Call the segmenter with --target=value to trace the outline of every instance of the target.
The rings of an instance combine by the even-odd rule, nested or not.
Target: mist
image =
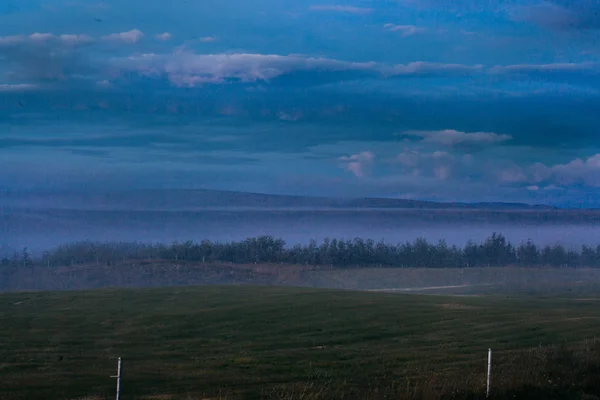
[[[35,209],[4,209],[0,214],[0,248],[5,252],[26,247],[35,254],[59,245],[76,241],[108,241],[162,243],[191,240],[232,241],[263,235],[269,235],[285,239],[288,245],[308,243],[311,238],[320,241],[325,238],[349,239],[358,237],[395,243],[424,238],[431,242],[444,240],[450,245],[463,246],[469,239],[479,243],[494,232],[500,232],[513,243],[518,244],[529,239],[540,245],[559,243],[569,248],[577,248],[584,244],[595,245],[600,244],[600,226],[593,217],[578,214],[570,215],[565,211],[557,213],[527,212],[449,211],[375,210],[242,210],[154,211]]]

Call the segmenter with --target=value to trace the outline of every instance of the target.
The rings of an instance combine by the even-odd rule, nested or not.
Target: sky
[[[76,191],[200,188],[301,195],[360,197],[389,197],[443,201],[509,201],[550,204],[568,207],[600,207],[600,0],[317,0],[305,1],[277,0],[127,0],[3,0],[0,5],[0,190],[43,190]]]

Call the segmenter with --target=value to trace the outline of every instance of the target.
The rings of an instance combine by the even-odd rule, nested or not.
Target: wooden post
[[[490,394],[491,374],[491,367],[492,351],[490,348],[488,351],[488,355],[487,374],[487,384],[486,397],[488,397],[488,399]]]
[[[121,369],[122,361],[120,356],[118,359],[117,371],[117,375],[115,376],[111,376],[111,378],[115,378],[117,379],[116,394],[116,400],[120,400],[120,391],[121,373]]]

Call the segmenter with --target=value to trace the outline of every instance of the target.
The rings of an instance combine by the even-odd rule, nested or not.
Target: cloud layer
[[[310,10],[315,11],[335,12],[355,14],[370,14],[375,10],[372,8],[366,8],[353,6],[343,5],[314,5],[309,7]]]
[[[343,168],[355,175],[356,177],[361,178],[365,177],[368,173],[371,165],[375,160],[375,156],[371,151],[365,151],[360,153],[347,156],[343,156],[338,159],[342,164]]]
[[[213,2],[176,2],[168,7],[156,0],[106,3],[104,8],[33,0],[18,11],[0,17],[0,189],[23,185],[72,187],[100,180],[114,187],[153,186],[212,187],[217,176],[226,180],[228,189],[324,194],[399,195],[440,200],[505,200],[579,204],[598,192],[600,143],[596,113],[600,106],[600,52],[597,47],[598,0],[455,0],[415,0],[297,4],[268,0],[253,4],[236,0]]]
[[[402,134],[421,138],[424,142],[444,145],[449,146],[468,145],[483,146],[492,145],[508,141],[512,138],[510,135],[485,132],[474,132],[472,133],[462,132],[450,129],[447,129],[439,131],[407,131]]]

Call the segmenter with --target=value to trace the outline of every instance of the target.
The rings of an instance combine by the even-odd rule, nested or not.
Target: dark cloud
[[[535,5],[517,7],[512,10],[512,18],[519,20],[526,20],[547,28],[563,30],[595,30],[600,29],[600,0],[549,0]]]
[[[95,38],[85,34],[65,34],[57,35],[50,33],[33,33],[29,35],[0,36],[0,64],[3,68],[5,75],[8,80],[29,83],[66,83],[74,80],[99,79],[107,70],[104,59],[107,55],[98,58],[97,53],[102,54],[106,49],[101,46],[110,43],[134,44],[141,40],[144,35],[141,31],[135,29],[125,32],[109,34],[100,38]]]
[[[446,129],[437,131],[409,131],[403,132],[403,136],[414,137],[418,137],[425,143],[430,143],[448,147],[459,147],[476,148],[497,145],[507,142],[513,138],[510,135],[487,132],[463,132],[452,129]]]
[[[93,74],[95,69],[82,53],[59,41],[33,41],[21,42],[17,40],[13,41],[0,42],[0,62],[4,65],[7,77],[13,81],[30,83],[35,82],[50,82],[65,81],[75,76],[81,76]]]
[[[399,0],[404,4],[412,7],[456,13],[471,13],[494,12],[499,14],[507,14],[512,20],[530,22],[545,28],[560,30],[595,30],[600,29],[600,0],[533,0],[529,1],[519,0]]]
[[[216,129],[224,136],[249,135],[251,142],[211,143],[212,147],[225,146],[248,146],[277,151],[291,151],[340,140],[359,140],[396,141],[401,139],[396,134],[403,131],[494,132],[500,135],[510,135],[512,139],[503,143],[508,146],[534,145],[540,147],[570,148],[598,143],[596,113],[600,103],[600,98],[570,97],[564,93],[523,96],[502,96],[460,99],[417,97],[399,94],[382,96],[377,93],[340,93],[335,88],[328,90],[297,90],[292,87],[286,89],[249,92],[235,85],[211,85],[200,88],[180,89],[167,86],[156,89],[151,85],[124,91],[76,90],[50,93],[46,92],[0,93],[0,121],[13,126],[42,126],[64,121],[106,127],[106,136],[111,136],[112,125],[149,132],[159,129],[172,135],[171,142],[177,139],[180,130],[195,126],[209,130]],[[187,131],[181,135],[192,138],[193,132]]]
[[[165,143],[171,144],[184,143],[183,139],[167,135],[147,133],[146,134],[130,135],[114,135],[108,134],[88,136],[83,134],[79,137],[75,138],[46,137],[28,138],[0,137],[0,149],[20,147],[53,147],[57,148],[70,147],[89,147],[93,148],[114,147],[148,147]]]

